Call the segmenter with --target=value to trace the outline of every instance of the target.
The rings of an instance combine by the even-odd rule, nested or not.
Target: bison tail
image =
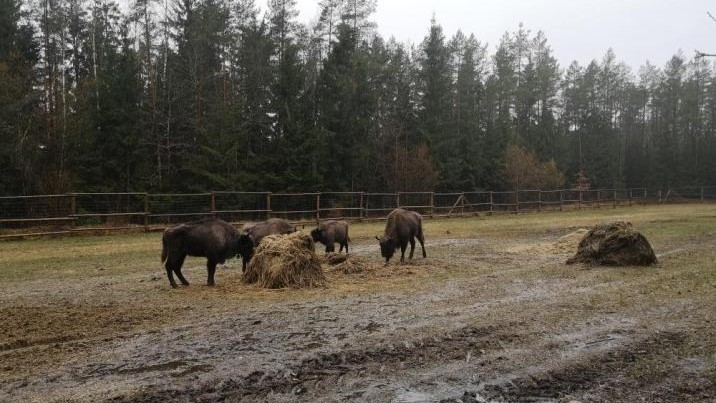
[[[162,242],[162,246],[161,261],[163,265],[167,260],[168,256],[167,243],[165,239],[163,237]]]

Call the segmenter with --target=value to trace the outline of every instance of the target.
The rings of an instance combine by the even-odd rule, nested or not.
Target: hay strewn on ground
[[[348,274],[360,273],[366,271],[367,264],[362,261],[354,255],[342,254],[333,252],[325,254],[322,258],[323,264],[328,266],[331,270]]]
[[[554,249],[557,253],[572,253],[578,246],[581,241],[584,237],[589,231],[588,229],[579,229],[559,238],[553,245]]]
[[[631,265],[647,265],[656,263],[657,259],[647,239],[633,227],[631,223],[623,221],[616,221],[611,223],[596,226],[586,234],[579,244],[576,255],[568,260],[566,264],[581,263],[622,266]]]
[[[337,265],[344,262],[348,259],[348,254],[338,253],[334,252],[330,252],[325,254],[321,257],[322,263],[333,266]]]
[[[509,246],[503,249],[511,253],[521,253],[528,252],[542,254],[573,254],[581,240],[588,231],[587,229],[578,229],[559,238],[553,242],[541,242],[527,245]]]
[[[314,250],[314,243],[309,235],[299,232],[286,235],[273,235],[263,238],[247,267],[242,282],[249,284],[257,284],[262,287],[269,288],[295,287],[300,288],[325,286],[325,277],[322,270],[320,260]]]

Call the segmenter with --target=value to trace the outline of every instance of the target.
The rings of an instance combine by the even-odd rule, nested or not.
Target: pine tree
[[[463,168],[463,162],[455,153],[459,145],[452,123],[453,93],[452,70],[450,56],[450,50],[446,44],[442,28],[433,18],[428,36],[423,41],[421,49],[419,86],[422,92],[422,96],[420,100],[420,119],[419,130],[432,151],[434,160],[440,173],[441,189],[459,189],[462,180],[459,176]]]
[[[34,28],[22,11],[20,2],[15,0],[0,0],[0,35],[4,38],[0,42],[0,138],[4,139],[5,146],[0,151],[0,194],[24,194],[36,192],[37,168],[45,153],[46,147],[37,137],[37,118],[39,114],[37,100],[35,75],[33,69],[39,58],[38,46],[34,38]]]

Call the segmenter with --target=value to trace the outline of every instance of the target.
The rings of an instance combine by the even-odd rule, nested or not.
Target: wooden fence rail
[[[593,208],[613,208],[638,204],[702,202],[716,201],[716,185],[665,189],[627,188],[629,189],[481,191],[442,193],[432,192],[396,192],[390,193],[340,192],[284,193],[218,191],[203,193],[163,194],[141,193],[74,193],[54,195],[0,196],[0,239],[49,234],[65,234],[79,231],[133,229],[148,231],[199,218],[213,216],[237,223],[261,220],[272,217],[281,217],[297,223],[311,223],[330,218],[351,220],[382,219],[392,210],[399,207],[415,210],[429,217],[445,217],[478,214],[514,213]]]

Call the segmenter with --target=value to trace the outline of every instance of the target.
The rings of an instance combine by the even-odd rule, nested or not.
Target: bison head
[[[322,242],[323,238],[323,230],[320,228],[315,228],[310,232],[311,238],[312,238],[314,242]]]
[[[385,258],[386,264],[387,264],[394,254],[396,248],[396,244],[395,240],[389,237],[385,236],[381,238],[381,237],[376,236],[376,238],[379,242],[381,250],[381,256]]]
[[[242,233],[239,237],[238,241],[237,250],[237,255],[242,257],[242,266],[245,271],[246,263],[249,262],[253,255],[254,251],[254,245],[253,238],[250,234]]]

